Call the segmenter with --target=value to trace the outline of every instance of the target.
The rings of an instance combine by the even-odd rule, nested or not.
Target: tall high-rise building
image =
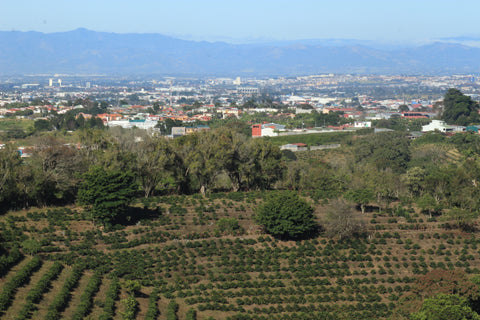
[[[62,85],[62,80],[60,79],[58,79],[58,83],[61,88]]]
[[[52,87],[53,85],[53,80],[51,77],[49,80],[49,87]]]
[[[241,85],[241,78],[240,77],[236,77],[236,78],[233,82],[234,85]]]

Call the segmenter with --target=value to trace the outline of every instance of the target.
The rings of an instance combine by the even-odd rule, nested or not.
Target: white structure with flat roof
[[[446,124],[446,122],[442,120],[432,120],[429,124],[422,126],[422,132],[429,132],[437,130],[444,133],[451,132],[461,132],[465,131],[465,127],[461,126],[454,125],[450,125]]]

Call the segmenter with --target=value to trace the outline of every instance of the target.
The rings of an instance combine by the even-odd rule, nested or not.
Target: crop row
[[[115,314],[115,301],[119,299],[118,298],[120,291],[120,284],[118,280],[118,278],[114,277],[111,281],[110,285],[107,291],[103,311],[99,318],[101,320],[112,320]]]
[[[35,304],[38,304],[41,300],[43,296],[50,288],[51,282],[57,278],[60,274],[64,267],[61,263],[57,261],[50,268],[41,278],[35,285],[28,293],[25,299],[26,301],[22,308],[17,316],[16,320],[30,319],[31,314],[36,308]]]
[[[23,259],[23,255],[17,247],[14,247],[13,249],[9,251],[8,255],[4,255],[0,256],[0,277],[3,277],[13,266],[17,264]]]
[[[55,297],[53,301],[49,306],[45,320],[56,320],[60,318],[60,314],[67,306],[71,298],[71,291],[77,286],[79,281],[83,274],[84,267],[77,265],[72,268],[71,273],[64,283],[59,293]]]
[[[91,276],[84,292],[81,294],[80,301],[77,307],[75,312],[72,317],[72,319],[77,320],[85,319],[84,318],[91,310],[93,303],[93,298],[94,294],[98,291],[102,280],[100,273],[96,272]]]
[[[32,274],[41,267],[42,261],[39,257],[35,257],[27,263],[23,268],[19,270],[11,280],[6,283],[3,287],[2,293],[0,295],[0,315],[7,310],[7,308],[11,305],[13,297],[19,287],[23,286],[28,283]]]

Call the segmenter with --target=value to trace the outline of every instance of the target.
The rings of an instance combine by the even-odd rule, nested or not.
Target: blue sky
[[[72,30],[81,27],[92,30],[122,33],[159,33],[194,40],[219,40],[235,42],[243,42],[260,40],[328,39],[332,38],[343,39],[376,40],[387,42],[423,41],[444,37],[467,36],[480,36],[480,0],[458,0],[454,1],[436,0],[380,0],[288,0],[235,0],[178,0],[174,1],[150,0],[43,0],[0,0],[0,30],[55,32]]]

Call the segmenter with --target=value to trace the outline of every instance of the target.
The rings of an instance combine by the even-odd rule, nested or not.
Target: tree
[[[145,193],[145,199],[152,195],[156,187],[161,184],[165,186],[169,184],[169,182],[173,184],[173,169],[175,162],[175,155],[171,147],[163,137],[156,138],[146,137],[146,139],[139,144],[137,144],[137,158],[136,165],[137,163],[136,173],[137,173],[143,189]]]
[[[163,121],[159,121],[156,127],[159,128],[162,135],[168,135],[172,134],[172,127],[178,127],[183,126],[183,122],[180,120],[173,120],[169,118],[165,118],[165,120]]]
[[[83,175],[83,180],[80,185],[77,197],[80,204],[85,205],[91,213],[94,220],[106,225],[114,221],[116,217],[123,213],[128,205],[133,199],[135,194],[136,188],[134,175],[130,172],[114,170],[108,170],[102,167],[94,166]]]
[[[441,295],[457,295],[466,299],[473,306],[477,304],[480,296],[480,291],[479,286],[470,279],[464,271],[460,270],[453,270],[435,269],[418,278],[413,285],[411,290],[404,293],[400,300],[400,303],[394,313],[406,317],[415,312],[418,312],[421,308],[422,301]],[[436,318],[414,318],[417,319],[438,319]]]
[[[426,299],[423,303],[419,312],[412,314],[410,318],[413,320],[463,320],[469,319],[480,320],[480,315],[473,311],[469,305],[467,299],[455,294],[440,294],[432,298]]]
[[[382,133],[377,133],[369,137],[361,140],[355,147],[355,162],[365,162],[375,164],[378,170],[383,170],[390,168],[395,173],[402,173],[405,171],[410,160],[410,152],[409,148],[410,140],[406,137],[404,133],[392,132],[386,132]]]
[[[366,205],[367,205],[375,199],[375,196],[374,191],[367,187],[363,187],[361,188],[356,188],[348,191],[345,195],[345,197],[353,202],[357,203],[360,207],[362,214],[364,214]]]
[[[480,121],[479,110],[479,105],[468,96],[466,96],[457,89],[451,88],[446,92],[444,99],[444,110],[441,118],[450,124],[466,125]]]
[[[358,215],[352,205],[342,199],[332,199],[327,208],[327,212],[325,220],[323,224],[326,232],[326,235],[330,237],[336,237],[343,239],[353,237],[361,234],[364,232],[365,224]]]
[[[76,149],[67,145],[62,141],[49,136],[43,136],[36,138],[35,143],[36,147],[33,152],[31,157],[26,160],[35,175],[35,179],[29,182],[33,184],[33,191],[28,194],[37,205],[47,205],[55,202],[66,203],[72,202],[75,197],[79,180],[77,175],[86,171],[87,165],[82,162],[82,159]]]
[[[39,119],[34,122],[34,125],[35,131],[47,131],[51,130],[52,126],[52,125],[50,122],[50,121],[43,119]]]
[[[445,215],[443,216],[443,220],[450,222],[452,222],[454,227],[458,227],[460,229],[464,231],[475,231],[475,224],[474,226],[475,221],[478,216],[478,213],[456,207],[454,207],[447,211]]]
[[[182,160],[185,176],[190,176],[195,179],[198,184],[199,189],[202,194],[207,193],[211,187],[216,177],[220,172],[222,168],[219,162],[217,146],[217,142],[213,134],[209,132],[196,132],[173,140],[176,145],[177,154]]]
[[[314,210],[305,200],[299,197],[296,193],[290,191],[286,192],[276,193],[272,195],[261,205],[257,208],[256,221],[264,227],[267,233],[283,239],[293,238],[294,239],[303,237],[315,231],[316,225],[313,214]]]
[[[234,192],[238,191],[242,186],[241,175],[242,173],[240,169],[241,165],[250,159],[250,155],[247,149],[247,137],[244,135],[229,128],[220,128],[211,133],[214,135],[215,142],[217,140],[216,147],[217,151],[215,156],[219,167],[223,168],[231,180],[232,188]]]
[[[284,173],[285,167],[282,159],[282,154],[278,147],[274,146],[270,141],[263,139],[250,139],[242,152],[244,152],[241,156],[242,160],[238,169],[240,177],[240,180],[246,189],[269,189],[274,183],[282,178]]]
[[[13,145],[8,144],[2,149],[0,149],[0,213],[12,207],[16,200],[18,201],[18,195],[19,191],[17,187],[19,169],[23,167],[21,158],[19,153]]]

